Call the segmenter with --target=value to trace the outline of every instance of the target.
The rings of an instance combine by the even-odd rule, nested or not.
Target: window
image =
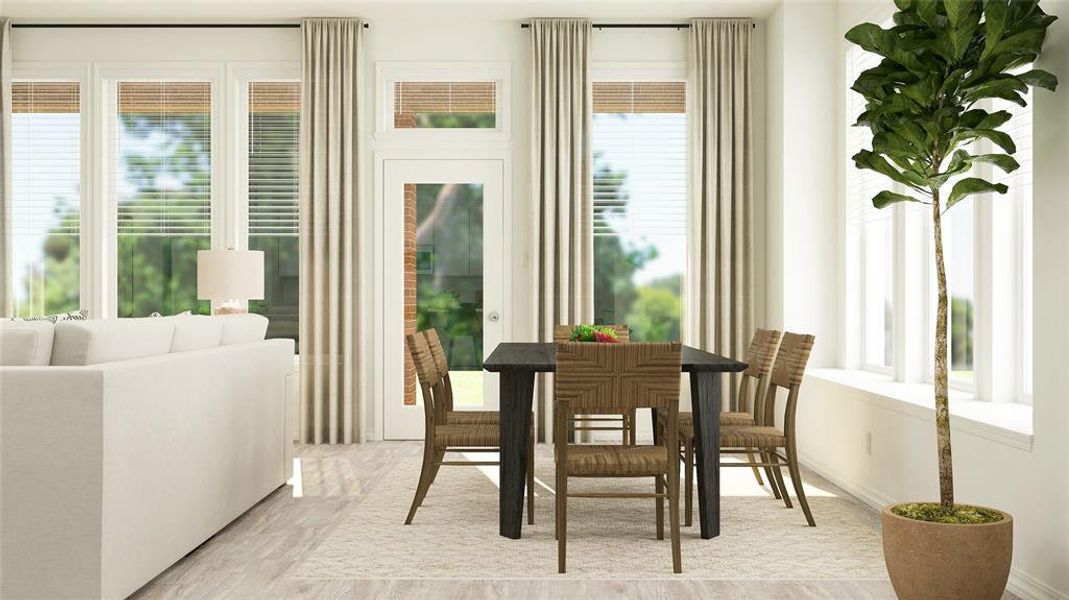
[[[497,110],[496,106],[497,86],[493,81],[457,82],[398,81],[394,83],[394,129],[494,129],[497,125]]]
[[[685,81],[614,81],[593,83],[593,176],[594,298],[596,323],[628,323],[635,341],[680,340],[683,278],[686,266],[686,209],[688,170],[688,141]]]
[[[1014,137],[1020,168],[1009,175],[987,163],[976,164],[970,175],[1008,184],[1009,194],[973,195],[944,212],[942,222],[943,245],[949,301],[948,341],[950,384],[983,400],[1030,402],[1032,387],[1032,266],[1031,237],[1032,141],[1031,94],[1026,108],[1001,100],[984,102],[976,107],[989,111],[1008,110],[1013,118],[1001,129]],[[846,306],[852,311],[847,319],[848,363],[891,374],[898,381],[918,382],[932,379],[933,332],[935,321],[935,279],[929,207],[900,204],[878,211],[871,207],[871,198],[882,189],[904,191],[886,178],[869,171],[858,171],[849,160],[845,170],[846,252]],[[849,127],[865,106],[860,95],[848,91],[845,139],[849,157],[860,148],[870,148],[871,138],[868,129]],[[877,64],[877,57],[854,47],[847,53],[846,76],[852,82],[861,71]],[[969,152],[975,155],[1000,151],[985,140],[974,143]]]
[[[264,299],[250,301],[249,310],[269,317],[268,338],[281,337],[297,340],[298,330],[299,280],[298,199],[300,82],[282,81],[252,81],[248,86],[248,249],[264,251],[265,262]]]
[[[117,83],[117,111],[113,138],[114,197],[117,219],[116,249],[118,317],[142,317],[157,312],[167,315],[187,310],[205,314],[209,312],[209,302],[197,300],[196,281],[197,251],[211,247],[211,185],[212,171],[211,116],[212,90],[209,82],[138,81]]]
[[[12,198],[11,202],[14,299],[14,315],[21,316],[52,314],[78,309],[80,305],[80,156],[81,140],[80,87],[77,81],[14,81],[12,85]]]

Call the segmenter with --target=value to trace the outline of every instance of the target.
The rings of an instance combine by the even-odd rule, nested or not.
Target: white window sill
[[[1020,449],[1031,450],[1033,441],[1032,406],[1020,403],[999,403],[977,400],[968,392],[950,389],[950,406],[952,431],[960,431]],[[809,369],[805,376],[850,388],[859,392],[868,401],[883,408],[927,420],[934,420],[934,402],[932,385],[924,383],[905,383],[893,381],[888,375],[858,370],[828,369]]]

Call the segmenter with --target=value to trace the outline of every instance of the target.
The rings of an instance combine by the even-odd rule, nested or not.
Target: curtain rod
[[[590,26],[595,29],[644,29],[657,28],[686,29],[692,28],[689,23],[594,23]],[[521,23],[521,28],[526,29],[530,27],[530,23]],[[752,28],[756,29],[757,23],[751,23]]]
[[[236,28],[243,29],[266,28],[299,28],[301,23],[173,23],[44,23],[12,23],[12,28],[214,28]],[[369,23],[365,22],[362,27],[369,29]]]

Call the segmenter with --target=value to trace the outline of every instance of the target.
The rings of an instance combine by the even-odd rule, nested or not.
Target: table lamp
[[[198,250],[197,277],[197,287],[198,299],[213,301],[214,314],[239,314],[248,312],[246,301],[252,299],[264,299],[264,252],[258,251],[228,249],[226,250]]]

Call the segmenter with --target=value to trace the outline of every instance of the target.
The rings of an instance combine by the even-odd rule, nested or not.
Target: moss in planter
[[[910,503],[896,506],[891,509],[894,514],[910,519],[929,522],[952,524],[983,524],[1001,521],[1004,517],[1001,512],[984,508],[966,505],[954,505],[952,509],[947,509],[938,503]]]

